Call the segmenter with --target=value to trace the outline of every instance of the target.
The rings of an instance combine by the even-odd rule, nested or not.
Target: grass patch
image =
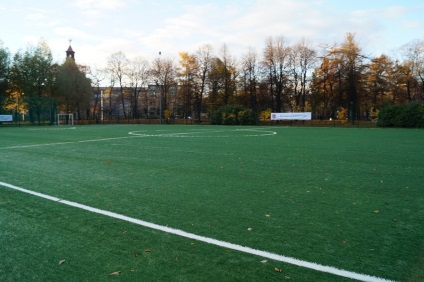
[[[395,280],[414,281],[424,276],[422,256],[424,251],[424,200],[422,190],[424,176],[423,151],[424,131],[397,129],[319,128],[184,126],[81,126],[74,129],[38,128],[2,128],[0,142],[0,181],[57,197],[208,237],[346,270]],[[253,281],[293,279],[303,281],[341,281],[339,277],[272,261],[261,263],[261,258],[178,237],[62,205],[0,187],[1,259],[0,279],[8,281],[19,279],[54,280],[59,278],[86,280],[122,279],[126,281],[144,279],[184,281],[237,280]],[[108,275],[115,271],[122,271],[118,277]]]

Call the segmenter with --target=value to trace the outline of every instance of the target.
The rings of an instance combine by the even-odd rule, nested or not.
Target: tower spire
[[[69,39],[69,46],[66,52],[66,57],[68,58],[72,58],[75,62],[75,53],[72,48],[71,46],[72,40],[73,39]]]

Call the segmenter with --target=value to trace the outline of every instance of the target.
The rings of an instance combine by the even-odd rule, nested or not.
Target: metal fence
[[[12,98],[0,97],[0,115],[12,115],[12,121],[8,122],[1,122],[2,125],[51,125],[55,123],[56,116],[57,112],[57,101],[55,98],[37,97],[26,97]]]

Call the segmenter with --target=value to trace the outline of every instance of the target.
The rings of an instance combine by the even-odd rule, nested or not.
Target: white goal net
[[[57,117],[57,123],[55,123],[59,126],[65,125],[72,126],[74,125],[73,116],[73,114],[58,114]]]

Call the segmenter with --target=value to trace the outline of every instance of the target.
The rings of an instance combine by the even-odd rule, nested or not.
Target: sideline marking
[[[392,282],[392,280],[377,277],[358,273],[310,262],[305,261],[268,252],[255,249],[248,247],[235,244],[186,232],[182,230],[172,228],[156,224],[108,211],[99,209],[81,204],[25,189],[14,185],[3,182],[0,182],[0,186],[2,186],[29,194],[59,203],[78,208],[95,213],[122,220],[153,229],[195,240],[222,247],[250,254],[259,256],[270,259],[287,263],[298,266],[332,274],[348,278],[362,281],[383,282]]]

